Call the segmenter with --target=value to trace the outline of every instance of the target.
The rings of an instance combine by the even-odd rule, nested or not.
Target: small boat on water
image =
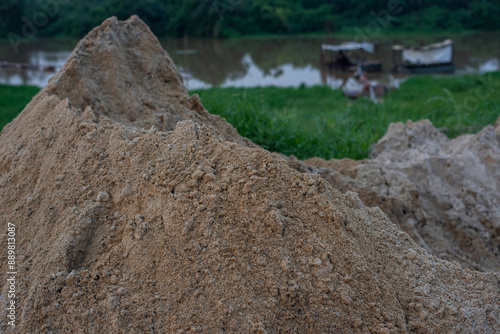
[[[394,68],[393,66],[393,71],[399,73],[417,74],[440,73],[453,73],[455,70],[455,66],[453,62],[453,41],[449,39],[442,42],[420,47],[406,47],[399,45],[392,46],[393,58]]]
[[[382,62],[378,60],[365,60],[361,53],[363,52],[371,54],[375,53],[375,46],[373,43],[365,42],[360,43],[352,42],[346,42],[339,45],[323,44],[321,52],[321,63],[331,68],[339,68],[343,70],[347,70],[353,72],[357,70],[360,65],[361,69],[366,72],[378,72],[382,71]]]

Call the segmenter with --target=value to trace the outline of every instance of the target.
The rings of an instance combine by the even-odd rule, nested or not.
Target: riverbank
[[[371,145],[377,141],[386,133],[388,126],[391,122],[404,122],[409,119],[413,121],[428,119],[437,127],[442,129],[450,138],[460,134],[476,132],[483,127],[496,121],[500,112],[500,95],[495,93],[500,89],[500,71],[481,75],[469,75],[454,77],[438,77],[428,76],[412,77],[402,84],[400,89],[389,93],[381,103],[375,104],[368,99],[350,100],[344,97],[341,91],[322,86],[294,88],[214,88],[191,91],[200,95],[203,104],[211,113],[220,115],[237,128],[239,133],[270,151],[277,151],[287,155],[294,155],[301,159],[317,156],[325,159],[336,158],[345,158],[362,159],[368,156]],[[35,87],[23,86],[16,87],[0,85],[0,127],[2,127],[19,113],[39,89]]]
[[[344,27],[332,33],[322,32],[316,32],[293,34],[280,34],[266,33],[248,35],[234,36],[229,36],[221,39],[261,40],[276,38],[290,39],[297,38],[315,38],[325,40],[338,38],[343,39],[347,38],[368,40],[372,42],[382,42],[395,37],[421,39],[423,34],[432,36],[436,36],[440,37],[444,35],[448,38],[452,39],[466,35],[471,35],[479,33],[485,33],[500,34],[500,31],[493,30],[452,28],[444,30],[430,29],[409,30],[401,29],[378,29],[376,34],[359,34],[365,26],[355,26]],[[161,39],[174,38],[166,36]]]
[[[359,39],[368,40],[375,43],[390,40],[395,37],[413,40],[421,40],[423,35],[440,38],[445,35],[448,38],[455,39],[463,36],[481,33],[495,34],[496,35],[500,34],[500,30],[455,28],[445,29],[431,29],[433,28],[413,30],[393,28],[378,29],[376,34],[371,33],[367,34],[360,34],[365,27],[361,25],[343,27],[335,32],[316,32],[296,33],[292,34],[288,33],[258,33],[243,35],[233,35],[222,37],[192,36],[188,36],[189,40],[200,41],[223,40],[264,40],[280,38],[285,40],[302,39],[300,38],[318,39],[323,41],[333,39]],[[29,42],[41,42],[60,46],[62,42],[69,47],[74,47],[79,40],[76,36],[57,35],[50,37],[42,35],[33,37]],[[161,41],[178,40],[184,41],[184,38],[176,37],[171,35],[157,36]],[[11,42],[7,36],[3,35],[0,38],[0,42]]]

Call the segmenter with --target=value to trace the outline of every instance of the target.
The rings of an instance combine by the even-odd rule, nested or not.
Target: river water
[[[331,71],[322,67],[320,63],[320,51],[322,43],[338,44],[349,39],[340,37],[273,37],[271,38],[215,39],[162,39],[161,43],[170,54],[183,76],[188,90],[218,86],[248,87],[263,86],[297,87],[303,84],[308,86],[325,84],[337,89],[350,74],[338,71]],[[383,72],[378,74],[370,74],[368,78],[396,85],[404,77],[391,75],[392,61],[391,45],[398,44],[408,46],[418,46],[442,41],[448,38],[454,39],[454,59],[457,69],[454,75],[498,71],[500,60],[500,32],[478,32],[464,34],[398,35],[384,36],[375,41],[378,45],[376,54],[369,56],[373,59],[378,58],[383,62]],[[52,65],[60,69],[76,44],[77,40],[35,40],[21,46],[17,54],[8,41],[2,40],[0,44],[0,61],[34,64],[39,66]],[[15,85],[34,85],[43,87],[54,73],[35,70],[17,70],[0,68],[0,83]]]

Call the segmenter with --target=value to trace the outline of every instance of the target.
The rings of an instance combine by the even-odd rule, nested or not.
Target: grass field
[[[446,133],[450,138],[466,132],[475,132],[488,124],[494,124],[500,113],[500,72],[483,75],[474,75],[450,77],[438,77],[424,76],[411,78],[402,84],[399,90],[390,92],[383,102],[377,105],[366,99],[353,101],[344,97],[340,91],[321,86],[301,89],[283,88],[215,88],[191,92],[199,94],[205,107],[210,111],[225,118],[238,129],[239,133],[271,151],[276,151],[289,155],[293,154],[301,159],[317,156],[327,159],[348,157],[359,160],[368,156],[370,147],[385,134],[390,123],[398,121],[430,119],[436,127],[449,129]]]
[[[214,88],[191,92],[199,94],[205,107],[212,113],[220,115],[236,127],[240,134],[269,150],[296,156],[301,159],[317,156],[327,159],[334,158],[345,158],[361,159],[368,156],[371,145],[377,141],[385,134],[390,123],[398,121],[430,119],[437,128],[447,128],[446,134],[451,138],[463,133],[475,132],[488,124],[494,124],[500,113],[500,72],[487,74],[447,77],[424,76],[411,78],[402,84],[399,90],[390,92],[381,104],[375,104],[366,99],[353,101],[343,97],[342,92],[322,86],[306,88]],[[2,127],[19,113],[39,89],[32,87],[13,87],[0,85],[0,126]]]
[[[34,95],[40,90],[36,87],[26,86],[16,86],[0,85],[0,129],[1,129],[21,112]]]

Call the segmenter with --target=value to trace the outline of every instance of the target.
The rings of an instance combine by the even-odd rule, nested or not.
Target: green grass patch
[[[26,105],[32,98],[41,88],[30,86],[18,86],[0,85],[0,130],[9,122],[19,114],[23,110]]]
[[[190,92],[199,94],[206,109],[227,119],[240,133],[268,150],[296,156],[301,159],[317,156],[327,159],[334,158],[364,159],[368,156],[372,144],[376,142],[385,134],[390,123],[399,121],[429,119],[437,128],[447,128],[446,134],[451,138],[464,133],[476,132],[488,124],[494,124],[500,113],[500,72],[481,75],[451,76],[444,77],[424,76],[412,77],[402,84],[400,90],[390,91],[381,104],[374,104],[369,99],[350,100],[344,97],[341,91],[322,86],[295,88],[214,88]],[[0,85],[0,128],[13,119],[39,90],[35,87],[16,87]]]
[[[222,116],[237,129],[240,134],[269,150],[296,156],[301,159],[317,156],[327,159],[334,158],[343,158],[362,159],[368,156],[371,145],[376,142],[385,134],[390,123],[399,121],[429,119],[437,128],[447,128],[446,134],[451,138],[464,133],[476,132],[487,124],[493,124],[500,113],[500,72],[481,75],[474,75],[447,77],[422,76],[411,78],[402,84],[399,90],[391,91],[381,104],[375,104],[367,99],[351,100],[344,97],[341,91],[322,86],[306,88],[213,88],[191,92],[199,94],[205,107],[212,113]]]

